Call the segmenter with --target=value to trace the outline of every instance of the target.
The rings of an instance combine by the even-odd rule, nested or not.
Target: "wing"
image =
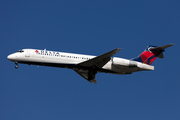
[[[98,69],[100,69],[110,60],[112,56],[118,52],[118,51],[122,49],[119,48],[117,49],[115,49],[111,51],[101,55],[94,58],[80,63],[76,65],[79,67],[75,68],[74,69],[75,73],[76,72],[90,82],[95,83],[97,83],[95,79],[95,74],[96,74]]]
[[[110,60],[112,56],[118,52],[120,50],[122,50],[118,48],[118,49],[113,50],[109,52],[96,57],[87,61],[79,63],[78,66],[87,67],[96,67],[100,69]]]
[[[80,69],[75,68],[74,71],[90,82],[93,83],[97,83],[97,81],[95,79],[95,74],[98,72],[90,70]]]

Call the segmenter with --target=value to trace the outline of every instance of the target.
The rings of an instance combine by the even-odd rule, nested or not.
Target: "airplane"
[[[159,46],[160,47],[150,45],[137,57],[129,60],[127,59],[116,57],[112,57],[112,56],[122,49],[118,48],[104,54],[97,56],[78,54],[61,52],[44,50],[34,49],[22,49],[15,53],[8,55],[7,59],[13,62],[15,62],[15,68],[18,68],[18,63],[33,65],[44,66],[55,67],[72,69],[85,79],[92,83],[97,83],[95,77],[98,72],[101,72],[115,74],[131,74],[134,72],[152,70],[154,70],[154,66],[151,65],[157,57],[162,58],[164,58],[163,53],[165,50],[167,48],[174,45],[175,44],[167,44],[169,45]]]

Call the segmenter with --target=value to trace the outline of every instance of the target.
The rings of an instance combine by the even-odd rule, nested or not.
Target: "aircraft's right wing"
[[[95,77],[96,71],[89,70],[79,69],[74,68],[74,71],[87,80],[92,83],[97,83],[97,80],[96,82]]]
[[[77,63],[78,68],[76,68],[73,70],[90,82],[97,83],[95,79],[95,74],[96,74],[98,69],[100,69],[110,60],[112,56],[118,52],[118,51],[122,49],[119,48],[117,49],[115,49],[111,51],[96,57],[86,61],[82,62],[78,64]]]

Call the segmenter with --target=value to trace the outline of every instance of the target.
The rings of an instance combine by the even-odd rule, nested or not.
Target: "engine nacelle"
[[[113,65],[122,66],[132,67],[136,67],[137,66],[137,62],[135,61],[133,61],[121,58],[113,57],[112,59],[112,63]]]

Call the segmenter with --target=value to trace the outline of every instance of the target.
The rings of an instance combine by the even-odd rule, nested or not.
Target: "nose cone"
[[[7,59],[11,61],[15,61],[17,57],[16,55],[12,54],[11,54],[7,56]]]

